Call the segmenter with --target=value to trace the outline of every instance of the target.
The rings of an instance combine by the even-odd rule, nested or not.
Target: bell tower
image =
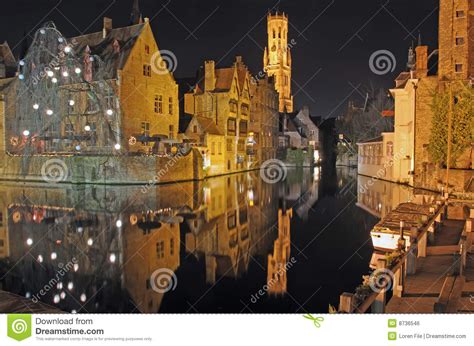
[[[440,0],[439,33],[439,57],[438,74],[440,79],[461,80],[466,80],[474,77],[474,0]]]
[[[264,70],[269,76],[273,76],[275,80],[275,87],[279,94],[279,112],[293,112],[293,97],[291,91],[291,55],[288,43],[288,17],[285,13],[279,14],[274,14],[268,13],[267,22],[268,45],[265,49],[263,62]]]

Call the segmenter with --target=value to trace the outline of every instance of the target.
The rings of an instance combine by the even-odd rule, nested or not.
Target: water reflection
[[[398,185],[377,182],[363,193],[357,193],[357,187],[366,183],[354,170],[340,169],[336,171],[289,170],[286,181],[276,184],[262,182],[257,172],[214,178],[206,181],[164,185],[142,191],[141,187],[81,186],[65,186],[60,184],[46,187],[19,185],[0,186],[0,289],[40,300],[65,311],[90,312],[294,312],[303,307],[311,311],[327,312],[328,303],[337,304],[339,294],[358,285],[361,276],[367,272],[373,250],[370,243],[370,230],[379,217],[402,201],[411,199],[414,192]],[[266,293],[254,305],[249,299],[266,286]],[[166,270],[170,277],[164,279],[156,276],[157,270]],[[286,266],[293,258],[296,262],[289,270]],[[176,286],[167,287],[168,282],[175,280]]]

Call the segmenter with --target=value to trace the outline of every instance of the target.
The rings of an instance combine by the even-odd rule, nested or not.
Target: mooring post
[[[345,292],[340,295],[339,312],[344,313],[353,313],[353,312],[355,308],[355,301],[354,294],[352,293]]]
[[[378,293],[374,302],[372,303],[371,308],[371,312],[374,313],[384,313],[385,311],[386,299],[386,287],[381,287]],[[383,270],[387,269],[387,260],[384,258],[380,258],[377,262],[377,270]]]

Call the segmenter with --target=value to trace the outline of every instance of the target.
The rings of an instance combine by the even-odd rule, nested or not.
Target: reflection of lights
[[[57,293],[56,295],[54,295],[53,301],[56,305],[57,304],[60,302],[60,297]]]
[[[33,240],[30,238],[28,238],[26,242],[27,245],[30,246],[33,244]]]
[[[64,49],[64,50],[66,53],[70,53],[72,49],[70,46],[66,46]]]
[[[83,303],[84,302],[87,300],[87,297],[85,293],[83,293],[82,295],[81,293],[80,299]]]
[[[53,84],[54,82],[54,84],[58,82],[57,78],[53,77],[51,80]]]
[[[74,100],[69,100],[69,104],[70,106],[74,106],[75,102]]]
[[[57,258],[57,253],[56,252],[52,252],[51,255],[51,259],[54,260]]]
[[[41,263],[43,262],[43,256],[42,255],[38,255],[37,260],[40,264]]]
[[[30,298],[31,297],[31,293],[30,292],[26,292],[25,296],[26,298]]]
[[[73,290],[74,286],[73,282],[69,282],[67,286],[69,291]]]
[[[112,109],[109,109],[106,111],[107,115],[111,116],[109,115],[113,115],[113,110]]]
[[[77,312],[78,311],[74,309],[72,310],[71,311],[72,314],[76,314]]]
[[[87,244],[90,246],[92,246],[94,242],[92,238],[90,238],[87,240]]]
[[[116,261],[116,256],[113,252],[111,255],[110,253],[109,259],[111,263],[115,263]]]
[[[120,150],[121,146],[118,142],[117,144],[114,145],[114,147],[116,150]]]
[[[254,205],[254,192],[251,188],[249,191],[248,189],[247,196],[249,202],[249,205],[252,206]]]
[[[77,230],[78,233],[82,233],[83,231],[83,227],[78,227]]]
[[[89,132],[91,129],[90,125],[86,124],[84,127],[84,130],[87,132]]]
[[[28,136],[30,135],[30,131],[28,130],[24,130],[23,133],[23,135],[27,137]]]
[[[203,195],[204,203],[208,205],[210,204],[211,200],[211,189],[208,187],[204,187],[203,190]]]
[[[77,272],[79,269],[79,264],[75,263],[73,267],[75,272]]]
[[[314,160],[315,162],[319,162],[320,158],[319,150],[314,150],[313,157],[314,155]]]
[[[48,77],[53,77],[54,75],[53,71],[49,70],[47,73]]]
[[[116,227],[120,228],[120,226],[121,228],[123,224],[121,220],[117,220],[116,223]]]
[[[76,68],[75,71],[76,74],[80,74],[81,73],[81,69],[80,68]]]
[[[63,283],[62,282],[58,282],[57,285],[57,289],[60,290],[63,288]]]
[[[66,294],[64,291],[60,293],[60,298],[64,300],[66,298]]]
[[[39,108],[39,104],[34,104],[33,107],[33,109],[38,110]]]

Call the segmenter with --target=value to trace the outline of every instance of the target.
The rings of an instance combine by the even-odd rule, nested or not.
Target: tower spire
[[[130,23],[131,25],[140,24],[142,21],[142,16],[140,11],[139,0],[134,0],[132,10],[130,19]]]

